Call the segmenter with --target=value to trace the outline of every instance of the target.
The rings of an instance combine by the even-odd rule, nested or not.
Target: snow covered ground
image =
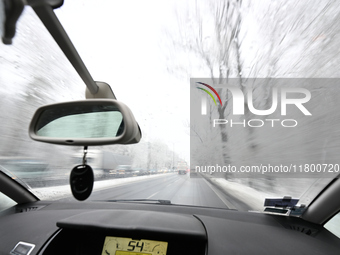
[[[308,204],[315,196],[324,185],[319,179],[305,179],[279,178],[274,181],[266,182],[266,179],[254,179],[250,180],[242,179],[235,179],[227,180],[223,178],[216,178],[210,175],[205,175],[205,178],[209,178],[213,186],[217,187],[221,190],[250,207],[250,210],[263,212],[264,208],[264,202],[265,198],[272,198],[274,197],[281,198],[285,196],[290,196],[293,198],[299,198],[301,203]],[[61,186],[37,188],[33,189],[33,193],[42,200],[56,200],[72,196],[71,190],[69,185],[63,185]],[[152,179],[161,178],[165,175],[171,175],[172,173],[167,174],[134,177],[96,181],[93,190],[96,191],[119,186],[147,179]],[[233,205],[235,209],[240,210],[237,205]]]
[[[212,183],[224,191],[224,192],[248,205],[253,211],[263,211],[265,198],[282,198],[285,196],[301,199],[298,204],[304,204],[308,205],[321,190],[330,179],[322,179],[312,178],[306,179],[282,178],[278,178],[267,183],[264,179],[255,178],[250,181],[245,179],[229,180],[222,178],[216,178],[209,175],[205,175],[204,178],[209,178]],[[238,209],[236,205],[234,209]]]
[[[43,200],[56,200],[71,196],[72,196],[72,191],[71,193],[70,185],[63,185],[61,186],[50,187],[36,188],[31,191],[40,199]],[[167,173],[169,174],[153,175],[143,176],[123,178],[117,179],[104,180],[100,181],[95,181],[94,184],[93,191],[103,190],[108,188],[115,187],[129,183],[137,182],[146,179],[150,179],[164,177],[165,175],[169,175],[172,173]]]

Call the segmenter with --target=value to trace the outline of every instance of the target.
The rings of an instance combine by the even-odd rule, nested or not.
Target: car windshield
[[[118,99],[130,107],[142,131],[142,140],[137,144],[125,145],[89,146],[85,161],[93,168],[95,183],[89,201],[136,200],[167,200],[174,204],[223,208],[244,211],[263,211],[265,198],[282,198],[286,196],[299,199],[298,204],[308,205],[340,172],[338,157],[340,151],[338,91],[339,64],[338,55],[339,6],[333,1],[208,1],[136,1],[106,1],[68,0],[55,12],[94,79],[108,83]],[[17,25],[17,31],[11,46],[0,44],[0,120],[0,170],[23,185],[41,200],[75,201],[69,187],[70,172],[76,166],[84,163],[84,148],[79,146],[66,146],[41,143],[31,140],[28,135],[28,126],[37,107],[58,102],[85,99],[85,85],[45,27],[30,7],[26,7]]]

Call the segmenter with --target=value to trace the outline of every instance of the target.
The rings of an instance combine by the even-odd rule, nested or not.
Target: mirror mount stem
[[[116,99],[116,98],[110,86],[103,82],[95,82],[86,67],[77,51],[53,10],[53,9],[58,8],[63,5],[63,0],[46,0],[42,1],[36,0],[27,0],[27,4],[32,7],[35,12],[59,46],[77,72],[84,82],[87,87],[85,95],[87,99],[98,98]],[[10,8],[5,6],[6,0],[0,0],[1,7],[7,10],[5,21],[5,31],[2,39],[5,44],[11,44],[15,33],[15,28],[16,22],[22,12],[24,5],[24,0],[16,0],[12,2]]]
[[[64,53],[82,79],[86,85],[91,94],[95,95],[99,90],[98,86],[93,79],[82,60],[74,46],[60,22],[54,12],[52,6],[48,5],[45,1],[28,1],[28,3],[33,9],[50,33]]]
[[[117,100],[117,99],[110,86],[110,85],[104,82],[95,81],[98,87],[98,91],[96,94],[90,93],[92,92],[88,89],[90,88],[86,88],[85,94],[85,98],[88,99],[102,98],[105,99],[113,99]]]

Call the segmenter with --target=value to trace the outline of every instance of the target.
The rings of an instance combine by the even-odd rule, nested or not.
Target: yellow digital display
[[[105,239],[103,248],[102,255],[166,255],[168,243],[167,242],[150,240],[140,239],[140,240],[129,238],[115,237],[111,236],[107,236]]]
[[[148,255],[151,253],[144,253],[136,252],[122,251],[116,251],[115,255]]]

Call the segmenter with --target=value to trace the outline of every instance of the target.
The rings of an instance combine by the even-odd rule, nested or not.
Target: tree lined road
[[[138,182],[131,183],[117,187],[107,189],[95,192],[91,195],[90,200],[99,200],[122,199],[129,199],[133,198],[140,199],[156,199],[169,200],[175,204],[181,204],[201,206],[207,206],[224,208],[228,208],[218,196],[214,192],[203,178],[190,178],[189,174],[183,175],[172,174],[168,175],[162,175],[156,178],[149,179]]]
[[[175,174],[166,174],[151,178],[142,179],[127,183],[123,183],[99,190],[94,190],[88,200],[104,200],[127,199],[154,199],[169,200],[174,204],[181,204],[197,206],[203,206],[229,209],[232,204],[233,208],[242,207],[242,209],[247,209],[242,202],[236,200],[232,197],[228,197],[203,178],[190,178],[190,174],[180,175],[173,173]],[[68,198],[62,199],[62,201],[74,201],[73,196]]]

